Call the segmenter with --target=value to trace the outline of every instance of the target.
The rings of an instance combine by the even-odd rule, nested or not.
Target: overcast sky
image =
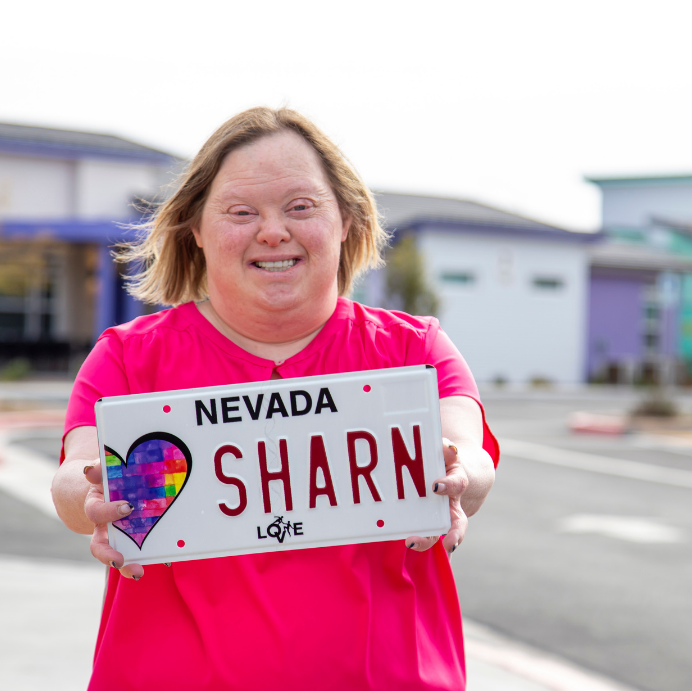
[[[0,49],[0,121],[113,133],[181,155],[191,156],[215,128],[235,112],[254,105],[289,105],[312,117],[341,147],[374,189],[437,194],[476,200],[570,228],[595,229],[600,222],[600,195],[583,175],[644,174],[692,172],[691,111],[692,3],[687,0],[581,0],[575,3],[552,0],[361,1],[338,3],[326,0],[191,2],[124,0],[112,3],[75,0],[4,3]]]

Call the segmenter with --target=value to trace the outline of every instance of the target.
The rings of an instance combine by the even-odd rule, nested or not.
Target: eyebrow
[[[288,197],[294,196],[298,197],[303,196],[311,196],[319,198],[330,197],[330,189],[328,185],[320,183],[314,185],[304,180],[299,182],[285,191],[284,195]],[[236,192],[238,181],[233,181],[220,186],[217,190],[217,198],[224,200],[234,197],[241,199],[246,198],[246,195]],[[241,183],[241,187],[253,186],[252,182]]]

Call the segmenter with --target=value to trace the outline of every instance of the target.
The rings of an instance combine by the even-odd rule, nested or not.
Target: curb
[[[465,646],[467,657],[504,670],[515,676],[537,684],[549,691],[640,691],[632,687],[627,686],[581,667],[551,654],[540,651],[529,646],[512,640],[478,623],[464,619]],[[475,687],[474,679],[470,679],[469,687],[470,691]]]

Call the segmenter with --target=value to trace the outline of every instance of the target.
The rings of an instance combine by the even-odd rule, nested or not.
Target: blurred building
[[[692,372],[692,176],[668,177],[588,178],[602,190],[602,226],[607,242],[592,250],[589,315],[587,371],[591,379],[610,381],[678,381],[689,379]]]
[[[142,312],[142,306],[127,296],[122,289],[123,280],[110,255],[110,246],[130,235],[121,225],[138,218],[132,203],[138,198],[152,198],[169,179],[180,162],[175,156],[114,136],[0,123],[0,362],[19,356],[29,357],[41,369],[65,369],[70,358],[87,349],[104,329],[113,324],[129,320]]]
[[[424,258],[429,281],[441,299],[440,320],[443,327],[462,353],[479,381],[538,382],[580,382],[585,377],[587,312],[589,288],[589,247],[599,239],[598,235],[573,232],[469,201],[428,196],[381,193],[375,197],[389,230],[395,232],[395,239],[413,233]],[[359,297],[372,306],[387,304],[385,269],[372,274],[360,288]]]

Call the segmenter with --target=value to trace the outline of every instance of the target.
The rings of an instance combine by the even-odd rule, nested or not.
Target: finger
[[[138,564],[130,564],[123,566],[124,558],[122,554],[109,545],[107,529],[105,525],[96,526],[91,541],[91,551],[93,556],[100,561],[120,571],[123,576],[138,581],[144,574],[144,568]]]
[[[129,564],[120,569],[120,572],[123,577],[129,578],[135,581],[139,581],[144,574],[144,569],[142,565],[132,563],[134,564]]]
[[[451,442],[448,438],[443,437],[442,441],[443,443],[443,453],[445,464],[448,470],[450,465],[458,461],[459,452],[457,446]]]
[[[406,545],[408,549],[421,552],[425,551],[431,548],[440,538],[439,536],[433,536],[425,537],[413,536],[406,539]]]
[[[103,563],[111,566],[115,568],[121,568],[124,562],[124,558],[122,554],[110,546],[108,539],[108,533],[105,525],[99,525],[94,528],[91,540],[90,547],[92,555],[97,559]]]
[[[102,472],[101,468],[100,459],[95,459],[93,462],[84,466],[84,474],[86,478],[90,483],[98,485],[102,485]]]
[[[438,478],[433,484],[433,492],[437,494],[451,496],[462,493],[467,487],[469,483],[467,475],[459,458],[459,453],[457,448],[448,438],[443,438],[443,451],[447,475],[443,478]]]
[[[434,481],[433,486],[433,493],[444,496],[459,496],[467,489],[469,482],[468,477],[463,469],[459,466],[453,473]]]
[[[134,509],[134,505],[126,500],[111,502],[105,502],[102,493],[92,487],[87,495],[84,506],[85,512],[91,522],[98,525],[119,520],[129,515]]]
[[[468,526],[468,519],[461,507],[459,498],[450,500],[450,512],[451,524],[450,529],[447,534],[443,539],[442,544],[447,553],[451,555],[458,547],[464,539]]]

